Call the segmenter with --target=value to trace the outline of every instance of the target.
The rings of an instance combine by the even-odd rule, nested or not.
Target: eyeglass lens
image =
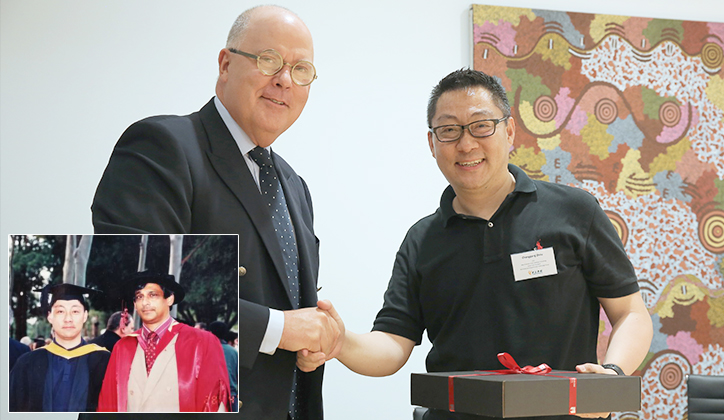
[[[470,133],[474,137],[486,137],[494,135],[497,124],[497,120],[484,120],[471,123],[467,127]],[[439,140],[444,141],[453,141],[458,139],[463,135],[464,126],[456,125],[449,125],[447,126],[443,126],[436,129],[435,133]]]
[[[273,50],[265,50],[258,56],[257,61],[259,69],[266,75],[273,75],[280,71],[284,65],[283,59],[279,53]],[[299,85],[304,86],[310,84],[315,78],[316,72],[312,64],[306,61],[299,61],[291,67],[291,75],[293,80]]]

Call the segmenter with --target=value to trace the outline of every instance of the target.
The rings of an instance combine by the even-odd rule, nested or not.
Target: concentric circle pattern
[[[554,99],[549,96],[541,96],[535,101],[534,106],[534,115],[540,120],[544,122],[552,121],[555,117],[558,111],[557,104]]]
[[[624,246],[626,246],[629,234],[629,230],[625,221],[619,214],[612,211],[606,210],[605,213],[609,218],[621,240]]]
[[[618,115],[618,110],[615,102],[608,98],[603,98],[596,103],[594,111],[596,118],[603,124],[610,124],[614,122]]]
[[[678,364],[674,363],[669,363],[662,367],[659,377],[660,381],[664,388],[671,390],[678,388],[682,381],[684,376],[682,369]]]
[[[715,254],[724,253],[724,211],[720,210],[712,210],[701,217],[698,230],[699,238],[705,249]]]
[[[676,103],[669,101],[663,103],[659,109],[659,119],[665,126],[670,127],[674,127],[680,122],[681,118],[681,112],[680,108]]]
[[[713,43],[706,43],[702,48],[701,55],[702,63],[707,67],[711,69],[716,69],[722,66],[722,64],[724,61],[724,53],[721,46],[717,44]]]

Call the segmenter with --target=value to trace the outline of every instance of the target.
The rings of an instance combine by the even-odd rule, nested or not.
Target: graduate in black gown
[[[95,411],[101,386],[110,355],[106,349],[95,344],[87,344],[82,337],[83,326],[88,317],[88,305],[83,296],[96,290],[65,283],[52,286],[45,286],[42,299],[43,303],[47,302],[47,293],[52,296],[50,303],[43,306],[53,330],[53,343],[25,354],[18,359],[10,374],[9,387],[9,411],[52,412],[72,412]]]

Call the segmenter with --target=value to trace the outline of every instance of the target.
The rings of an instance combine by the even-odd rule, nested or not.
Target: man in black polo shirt
[[[405,364],[414,346],[420,343],[425,329],[433,346],[425,361],[429,372],[500,369],[497,353],[509,352],[521,366],[545,363],[556,369],[612,374],[632,373],[639,365],[648,351],[652,336],[652,323],[640,294],[635,272],[609,219],[592,195],[580,189],[530,179],[522,170],[507,161],[516,134],[505,91],[495,78],[474,70],[461,70],[451,73],[434,88],[428,105],[429,145],[438,166],[450,184],[443,193],[438,211],[416,223],[409,231],[400,248],[382,308],[370,333],[360,335],[347,331],[337,358],[353,371],[370,376],[391,375]],[[596,350],[600,303],[614,327],[603,366],[596,363]],[[320,354],[298,355],[298,363],[307,371],[324,362]],[[463,419],[471,416],[431,409],[424,419]]]

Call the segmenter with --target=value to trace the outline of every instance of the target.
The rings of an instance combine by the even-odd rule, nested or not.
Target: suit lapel
[[[280,244],[274,233],[274,228],[268,208],[263,203],[259,190],[250,173],[247,165],[237,145],[217,111],[212,99],[199,113],[210,143],[210,150],[206,152],[209,159],[216,172],[241,203],[252,221],[270,255],[279,277],[282,281],[290,302],[291,298]]]

